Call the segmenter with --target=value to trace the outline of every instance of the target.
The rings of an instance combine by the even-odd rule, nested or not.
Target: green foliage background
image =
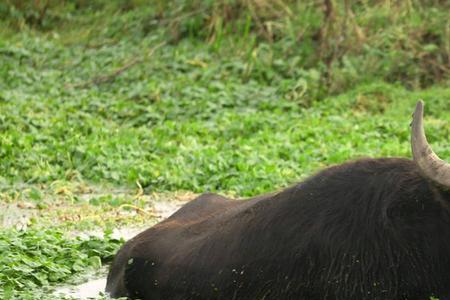
[[[80,183],[132,188],[138,183],[146,193],[186,190],[195,192],[214,191],[242,196],[249,196],[277,189],[297,181],[325,166],[364,156],[409,156],[409,121],[416,100],[424,99],[426,103],[426,131],[435,151],[444,159],[450,160],[449,134],[450,130],[450,5],[448,1],[400,1],[378,0],[344,1],[326,0],[306,1],[230,0],[212,1],[160,0],[106,1],[66,0],[31,1],[6,0],[0,3],[0,182],[3,188],[22,186],[44,188],[57,182]],[[16,279],[15,288],[29,283]],[[19,242],[27,239],[22,235],[16,235]],[[73,246],[74,255],[83,249]],[[45,194],[33,200],[41,201]]]

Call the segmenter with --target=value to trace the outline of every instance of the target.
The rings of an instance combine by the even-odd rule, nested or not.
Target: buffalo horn
[[[439,158],[432,150],[426,139],[423,124],[423,111],[424,103],[420,99],[417,103],[415,111],[413,115],[411,141],[412,152],[414,161],[418,166],[422,173],[433,182],[447,189],[450,189],[450,164],[447,163]]]

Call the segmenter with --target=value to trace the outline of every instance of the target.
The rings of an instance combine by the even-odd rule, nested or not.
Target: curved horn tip
[[[410,124],[411,127],[415,124],[419,122],[420,119],[423,119],[423,116],[424,104],[423,100],[419,99],[416,104],[416,106],[415,110],[412,115],[412,121]]]
[[[422,100],[418,100],[416,104],[416,106],[415,111],[413,116],[415,117],[415,116],[419,115],[423,115],[424,103],[424,101]]]

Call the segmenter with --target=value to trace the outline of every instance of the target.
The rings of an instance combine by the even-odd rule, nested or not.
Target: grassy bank
[[[426,131],[433,148],[443,159],[450,160],[450,114],[449,61],[450,53],[449,4],[444,1],[361,1],[351,5],[345,1],[198,1],[37,1],[28,3],[10,0],[0,6],[0,204],[24,206],[39,211],[23,231],[1,228],[0,252],[11,253],[0,260],[0,298],[41,299],[38,294],[53,284],[66,281],[90,266],[94,268],[107,260],[121,242],[111,238],[82,241],[66,235],[62,231],[112,227],[122,224],[153,222],[151,216],[137,212],[148,211],[148,205],[163,193],[186,191],[197,193],[212,191],[244,197],[278,189],[295,182],[324,167],[363,156],[410,156],[409,125],[415,102],[423,98],[426,103]],[[35,253],[34,244],[40,245],[41,252]],[[123,210],[137,213],[124,216]],[[29,278],[30,269],[37,275]]]
[[[77,45],[69,47],[62,45],[59,38],[45,38],[27,33],[6,40],[3,74],[3,86],[0,92],[2,118],[0,179],[7,182],[50,183],[56,180],[84,180],[95,183],[106,182],[134,187],[137,180],[147,191],[205,190],[233,192],[245,196],[270,190],[290,183],[323,166],[361,156],[409,156],[409,124],[411,112],[417,99],[422,98],[427,102],[427,128],[436,150],[444,157],[450,155],[446,147],[449,87],[437,86],[412,91],[397,83],[387,83],[380,80],[358,85],[336,96],[328,96],[306,105],[301,100],[309,84],[286,85],[252,79],[243,81],[240,72],[247,64],[238,57],[221,55],[210,50],[210,46],[186,41],[156,49],[151,57],[127,70],[110,82],[99,84],[92,82],[106,74],[112,74],[129,62],[152,49],[157,42],[145,39],[140,42],[123,41],[96,50]]]

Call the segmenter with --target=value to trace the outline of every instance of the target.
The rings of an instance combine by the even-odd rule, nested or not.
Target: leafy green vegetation
[[[108,231],[103,239],[92,237],[87,239],[75,238],[67,238],[61,230],[53,228],[46,230],[30,230],[24,231],[2,230],[0,236],[0,277],[0,296],[4,299],[11,299],[25,291],[33,290],[43,286],[65,281],[72,275],[90,268],[99,268],[103,262],[111,260],[114,254],[118,249],[122,242],[111,238]]]
[[[111,238],[82,240],[65,236],[61,230],[87,229],[124,224],[154,222],[147,205],[156,198],[142,198],[153,193],[214,191],[243,197],[274,190],[293,183],[326,166],[363,156],[395,156],[410,157],[409,124],[415,103],[419,98],[426,101],[426,131],[434,149],[442,158],[450,160],[449,134],[450,104],[450,7],[447,1],[243,1],[163,1],[157,0],[109,1],[104,0],[26,1],[9,0],[0,4],[0,202],[29,206],[38,211],[25,232],[2,228],[0,239],[1,254],[0,261],[0,295],[19,295],[23,299],[41,299],[37,292],[50,284],[64,281],[88,267],[96,267],[117,249],[119,242]]]

